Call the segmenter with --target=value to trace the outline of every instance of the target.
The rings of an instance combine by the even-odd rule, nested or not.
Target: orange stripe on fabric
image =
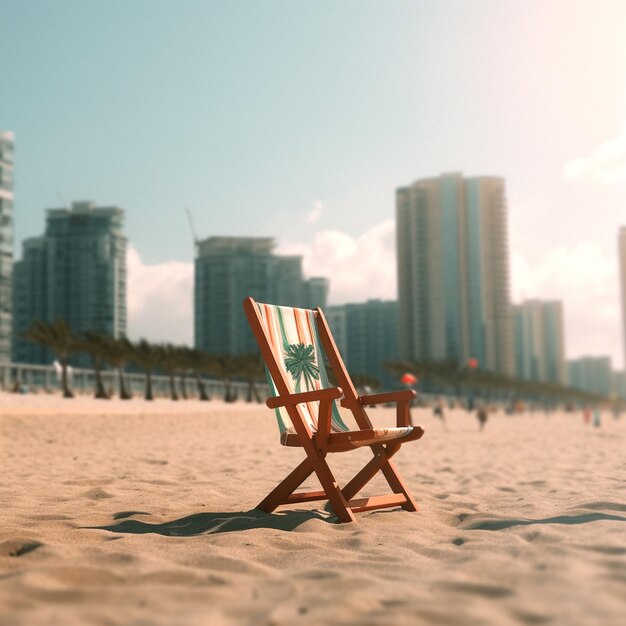
[[[307,343],[305,339],[303,331],[299,317],[300,311],[299,309],[292,309],[294,316],[298,338],[300,343],[305,344]]]
[[[274,309],[271,305],[263,304],[263,308],[265,312],[267,330],[270,337],[270,345],[274,359],[279,369],[284,370],[284,365],[281,357],[277,356],[278,346],[276,340],[276,330],[274,326],[275,320]],[[293,424],[287,410],[279,409],[285,424],[289,424],[288,428],[293,429]],[[280,392],[274,380],[274,384],[277,393],[280,397]]]
[[[312,315],[307,315],[306,317],[309,330],[312,338],[316,338],[316,330],[312,326],[315,322],[314,314]],[[334,412],[331,406],[331,411],[333,411],[331,414],[331,427],[334,432],[341,432],[341,429],[338,428],[336,422],[334,418]],[[320,351],[319,356],[316,350],[316,357],[318,357],[318,366],[320,370],[324,365],[319,363],[319,359],[323,359],[323,355],[321,353],[322,348],[319,346]],[[320,376],[318,380],[317,387],[318,389],[322,388],[321,371],[320,372]],[[311,321],[313,318],[313,322]]]
[[[270,339],[270,347],[275,360],[278,365],[281,361],[277,358],[276,349],[276,340],[275,333],[273,328],[272,319],[272,312],[269,306],[263,303],[263,307],[265,311],[266,325],[267,331],[269,335]],[[274,381],[275,387],[276,385],[276,381]],[[279,394],[278,389],[277,387],[277,391]]]

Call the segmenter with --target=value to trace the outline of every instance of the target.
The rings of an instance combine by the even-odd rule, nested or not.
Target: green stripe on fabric
[[[313,311],[308,311],[306,315],[310,315],[310,325],[313,330],[314,334],[313,338],[315,346],[321,382],[323,388],[327,388],[331,387],[325,367],[324,358],[325,354],[320,341],[315,316]],[[342,419],[338,408],[337,401],[333,401],[332,406],[332,417],[331,419],[337,430],[349,431],[349,429]]]
[[[282,313],[281,307],[276,306],[272,305],[272,308],[276,311],[278,316],[280,329],[283,343],[283,350],[286,351],[289,346],[289,341],[286,334],[285,325]]]
[[[265,370],[267,382],[271,393],[272,397],[278,396],[277,389],[271,376],[269,369],[265,365]],[[280,433],[281,434],[287,430],[287,427],[283,421],[280,408],[276,408],[275,411]]]

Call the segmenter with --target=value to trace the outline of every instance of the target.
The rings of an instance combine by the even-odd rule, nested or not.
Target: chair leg
[[[314,471],[314,465],[311,459],[308,457],[298,465],[278,486],[274,488],[256,508],[268,513],[273,511],[289,497]]]
[[[383,452],[374,452],[375,456],[358,472],[342,490],[344,497],[348,500],[352,499],[381,469],[383,464],[388,459],[399,449],[399,446],[392,447],[388,446],[383,448]]]
[[[377,444],[370,446],[375,456],[342,490],[343,495],[347,500],[351,500],[375,475],[379,471],[381,470],[391,489],[395,493],[401,493],[406,497],[406,502],[400,506],[405,510],[413,512],[418,510],[417,505],[406,485],[399,475],[395,467],[389,459],[398,451],[399,446],[393,446],[389,445],[386,447],[382,444]]]
[[[404,510],[412,512],[416,512],[418,509],[417,504],[413,498],[408,488],[398,473],[393,463],[387,458],[385,458],[383,463],[381,469],[390,487],[394,493],[403,493],[407,502],[401,505]],[[372,446],[372,449],[376,452],[375,448],[379,446]]]
[[[370,446],[375,456],[342,490],[336,481],[323,455],[316,450],[308,451],[309,456],[305,459],[275,488],[266,497],[256,508],[268,513],[272,512],[280,505],[286,503],[287,498],[314,472],[317,476],[333,510],[341,523],[356,521],[355,516],[348,503],[378,471],[382,471],[390,487],[394,493],[401,493],[406,497],[406,502],[400,506],[407,511],[417,511],[417,505],[389,458],[398,450],[399,446],[385,446],[381,444]]]
[[[355,515],[349,507],[346,499],[343,494],[330,469],[324,458],[318,454],[314,464],[314,470],[328,498],[330,504],[334,512],[337,516],[340,522],[345,523],[356,521]]]

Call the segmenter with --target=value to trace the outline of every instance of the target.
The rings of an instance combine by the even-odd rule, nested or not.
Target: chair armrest
[[[397,427],[403,427],[412,426],[412,422],[410,412],[411,401],[416,397],[416,392],[412,390],[399,390],[395,391],[359,396],[358,401],[360,405],[370,406],[378,404],[385,404],[391,402],[395,402],[397,406]],[[342,406],[346,406],[345,402],[341,401]]]
[[[309,402],[340,399],[343,395],[343,391],[338,387],[334,388],[330,388],[310,391],[294,394],[281,395],[267,399],[266,404],[269,408],[274,408],[290,406],[294,406],[298,404]]]
[[[370,405],[383,404],[391,402],[395,402],[399,403],[404,402],[409,402],[417,396],[414,390],[399,390],[398,391],[386,392],[359,396],[359,402],[363,405]]]

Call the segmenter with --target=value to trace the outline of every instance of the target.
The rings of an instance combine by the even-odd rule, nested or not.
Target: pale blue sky
[[[284,246],[314,247],[316,234],[333,229],[355,239],[394,216],[394,188],[443,171],[500,175],[507,179],[510,214],[510,243],[517,256],[516,290],[532,295],[561,297],[573,284],[561,277],[577,258],[604,267],[605,290],[589,303],[572,303],[568,334],[595,333],[580,327],[583,308],[594,308],[599,297],[607,315],[591,324],[605,334],[572,352],[612,352],[617,361],[620,338],[614,267],[617,226],[626,221],[626,59],[626,3],[558,1],[324,2],[273,2],[126,0],[0,0],[0,129],[16,132],[16,242],[43,231],[45,208],[84,198],[127,210],[127,236],[146,264],[193,259],[184,206],[192,208],[199,234],[276,235]],[[318,202],[324,209],[313,224],[305,218]],[[609,158],[591,154],[608,141]],[[583,159],[566,178],[566,163]],[[313,251],[304,265],[316,270]]]

